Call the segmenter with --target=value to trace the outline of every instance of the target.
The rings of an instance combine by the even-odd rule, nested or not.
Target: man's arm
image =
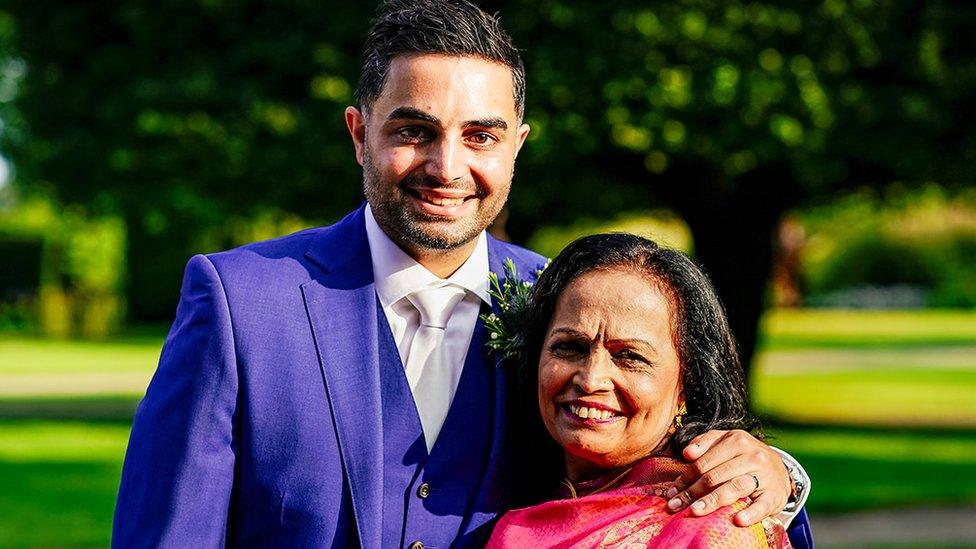
[[[754,524],[769,516],[777,515],[787,526],[806,499],[809,489],[809,480],[799,463],[786,453],[771,447],[744,431],[722,431],[714,430],[695,437],[682,454],[693,465],[678,481],[670,496],[669,509],[676,511],[690,505],[694,515],[703,515],[748,496],[753,500],[749,506],[735,515],[735,522],[741,526]],[[782,513],[793,495],[794,483],[790,473],[791,466],[801,480],[794,504],[790,506],[791,511]]]
[[[158,368],[136,413],[125,459],[115,515],[112,543],[116,547],[212,547],[224,545],[231,488],[233,483],[235,447],[233,423],[237,400],[237,365],[227,300],[219,276],[210,260],[203,256],[194,256],[187,265],[175,321],[162,351]]]

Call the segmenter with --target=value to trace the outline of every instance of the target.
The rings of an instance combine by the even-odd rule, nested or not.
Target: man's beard
[[[363,174],[365,195],[378,224],[399,244],[429,250],[452,250],[471,242],[493,222],[507,199],[507,192],[500,196],[496,190],[496,208],[484,201],[486,193],[481,189],[474,189],[477,199],[483,201],[474,216],[450,220],[414,211],[408,203],[410,199],[405,189],[427,186],[445,188],[445,185],[425,181],[422,177],[412,174],[395,183],[381,181],[381,177],[372,160],[367,146],[364,151]]]

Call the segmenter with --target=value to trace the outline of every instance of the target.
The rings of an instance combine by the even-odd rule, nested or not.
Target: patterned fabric
[[[497,524],[487,547],[492,548],[542,547],[563,548],[609,548],[632,549],[650,547],[729,548],[789,548],[790,544],[781,523],[772,518],[747,528],[735,526],[731,518],[749,503],[744,499],[702,517],[693,517],[687,508],[676,514],[670,514],[667,509],[667,499],[664,495],[688,465],[672,458],[652,457],[641,461],[617,483],[610,488],[574,499],[567,488],[561,499],[506,513]],[[579,484],[575,488],[585,494],[614,479],[613,474],[607,478]]]

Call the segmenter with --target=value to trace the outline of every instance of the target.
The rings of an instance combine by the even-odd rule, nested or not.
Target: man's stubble
[[[445,188],[451,186],[427,182],[413,173],[394,183],[381,181],[381,176],[373,161],[368,144],[364,142],[363,153],[363,177],[364,193],[378,224],[398,244],[425,250],[449,251],[460,247],[472,241],[494,221],[507,201],[511,183],[504,190],[496,188],[492,202],[486,202],[488,194],[474,182],[469,183],[475,187],[474,194],[483,202],[473,217],[450,221],[440,217],[426,215],[412,210],[407,202],[409,198],[405,188],[424,186]]]

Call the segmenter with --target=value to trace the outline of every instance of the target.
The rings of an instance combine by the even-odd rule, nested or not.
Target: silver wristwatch
[[[806,488],[805,483],[805,478],[798,468],[792,464],[784,461],[787,470],[791,481],[792,488],[790,496],[786,505],[782,511],[786,513],[792,513],[798,511],[798,502],[802,501],[802,496]]]

